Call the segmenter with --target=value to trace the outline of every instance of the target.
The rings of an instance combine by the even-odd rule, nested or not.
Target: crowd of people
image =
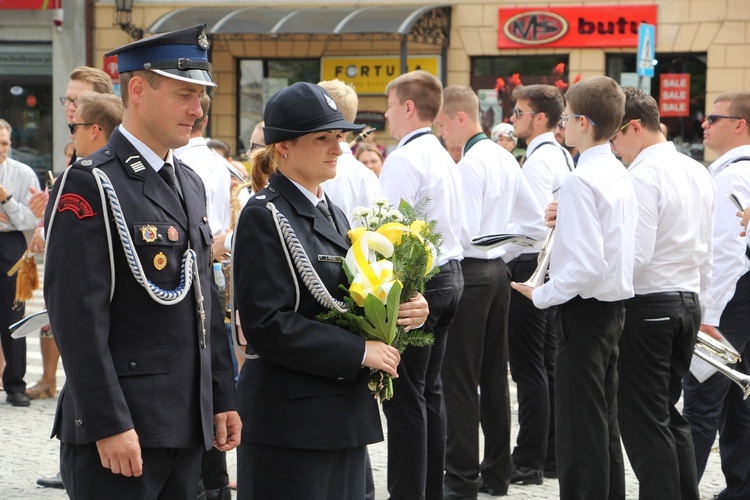
[[[375,499],[367,445],[384,440],[378,407],[368,387],[371,369],[392,375],[394,394],[382,407],[388,427],[387,491],[390,499],[457,500],[506,495],[511,484],[533,486],[557,478],[562,499],[625,499],[624,449],[638,479],[640,499],[700,499],[699,483],[717,433],[726,487],[716,499],[750,499],[750,409],[741,389],[720,373],[700,380],[689,372],[698,331],[730,344],[743,356],[735,369],[748,374],[750,251],[743,227],[750,217],[728,199],[750,200],[750,92],[719,94],[703,125],[705,146],[720,157],[707,168],[677,151],[661,130],[658,106],[652,96],[603,76],[584,79],[563,93],[552,85],[518,86],[510,122],[483,130],[477,95],[469,86],[444,86],[435,76],[419,69],[394,78],[386,87],[388,127],[398,144],[389,154],[371,141],[349,141],[348,132],[359,133],[356,91],[339,80],[293,84],[272,95],[250,140],[250,168],[232,160],[224,143],[205,139],[213,86],[204,25],[134,41],[109,53],[118,56],[121,97],[114,95],[108,75],[91,67],[74,69],[63,99],[74,148],[70,165],[47,191],[29,167],[9,158],[12,125],[0,119],[0,259],[9,269],[27,252],[45,255],[44,296],[50,323],[41,336],[43,376],[33,387],[25,387],[25,339],[11,339],[7,327],[24,316],[15,299],[16,277],[0,280],[0,330],[5,363],[1,382],[11,406],[29,406],[34,399],[55,397],[58,358],[65,360],[66,382],[60,392],[52,434],[60,440],[60,475],[40,480],[43,486],[64,487],[71,498],[231,498],[233,486],[239,499]],[[334,299],[342,299],[347,278],[341,263],[349,248],[354,209],[385,197],[392,205],[422,203],[441,237],[434,276],[422,294],[406,297],[398,310],[398,326],[430,332],[433,344],[403,351],[317,319]],[[508,372],[517,385],[519,433],[512,444]],[[471,243],[476,235],[521,234],[509,244],[483,248]],[[237,483],[230,486],[225,453],[237,448]],[[524,155],[514,157],[519,138],[527,144]]]

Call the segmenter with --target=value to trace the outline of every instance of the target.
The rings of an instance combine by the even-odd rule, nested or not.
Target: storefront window
[[[509,122],[513,107],[512,91],[517,85],[545,84],[556,85],[564,91],[568,84],[567,71],[568,55],[529,56],[474,57],[471,61],[471,87],[479,94],[483,128],[489,130],[496,123]]]
[[[8,121],[13,129],[11,157],[32,167],[43,182],[47,179],[47,172],[52,169],[52,91],[52,81],[51,46],[42,44],[0,44],[0,117]]]
[[[662,74],[682,74],[689,75],[689,94],[686,98],[687,106],[682,116],[668,116],[662,111],[662,122],[668,127],[668,139],[672,140],[680,151],[700,161],[704,158],[702,139],[702,124],[706,107],[705,101],[707,60],[706,53],[656,53],[658,63],[655,68],[655,74],[650,83],[650,93],[662,106],[664,97],[663,90],[670,93],[670,89],[662,89],[660,84]],[[636,66],[636,54],[607,54],[607,75],[624,85],[637,85]]]
[[[277,91],[299,81],[317,83],[320,78],[320,59],[271,59],[267,60],[253,59],[240,59],[239,64],[239,87],[238,92],[239,98],[238,127],[239,135],[238,151],[244,151],[255,125],[262,120],[264,106],[268,99]]]

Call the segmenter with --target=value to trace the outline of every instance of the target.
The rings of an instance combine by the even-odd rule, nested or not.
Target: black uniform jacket
[[[306,449],[338,449],[356,447],[383,440],[377,405],[367,386],[369,370],[362,367],[365,343],[363,338],[340,328],[317,321],[316,316],[324,310],[299,278],[300,303],[295,313],[295,288],[290,269],[271,213],[265,205],[270,202],[287,218],[320,278],[334,297],[341,299],[345,292],[338,285],[347,283],[340,258],[344,256],[350,244],[346,234],[349,225],[343,213],[327,199],[339,233],[292,182],[279,173],[273,173],[268,186],[249,201],[241,213],[236,230],[233,257],[236,303],[244,333],[248,341],[248,350],[258,354],[259,359],[249,359],[244,363],[238,386],[244,441],[279,447]]]
[[[123,135],[116,129],[107,146],[70,167],[59,203],[55,204],[61,182],[55,183],[45,217],[47,238],[44,291],[52,329],[60,350],[66,373],[66,382],[59,399],[53,431],[65,443],[85,444],[135,428],[142,447],[183,448],[193,446],[212,446],[213,414],[237,408],[227,335],[210,335],[212,300],[218,298],[211,271],[211,234],[206,214],[205,191],[199,176],[182,163],[175,168],[184,198],[187,214],[169,187]],[[105,207],[92,171],[96,167],[108,176],[116,193],[145,276],[158,287],[170,290],[178,286],[183,253],[189,247],[196,251],[206,317],[207,346],[202,349],[194,287],[178,305],[162,305],[153,300],[135,279],[127,263],[108,202]],[[114,270],[110,269],[109,244],[114,254]],[[105,219],[110,221],[111,237],[106,236]],[[56,214],[51,229],[48,224],[53,210]],[[110,293],[113,277],[116,285],[110,302]]]

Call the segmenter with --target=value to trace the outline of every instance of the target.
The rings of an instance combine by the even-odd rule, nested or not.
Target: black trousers
[[[74,500],[150,500],[195,499],[198,492],[198,481],[200,474],[200,465],[203,448],[199,447],[184,449],[142,448],[143,474],[139,477],[126,477],[120,474],[113,474],[110,470],[103,467],[95,444],[79,445],[60,443],[60,472],[68,496]]]
[[[453,322],[464,285],[460,262],[453,260],[441,267],[441,272],[429,281],[424,295],[431,311],[423,328],[434,335],[434,343],[431,347],[409,348],[403,353],[398,369],[399,378],[394,379],[394,396],[383,404],[383,410],[388,422],[388,488],[391,499],[413,500],[442,498],[442,494],[447,426],[441,372],[449,330]]]
[[[26,387],[24,379],[26,371],[26,338],[13,339],[8,331],[10,325],[22,319],[24,315],[25,307],[23,303],[19,305],[15,304],[16,283],[17,275],[7,276],[7,272],[22,256],[26,249],[26,242],[22,232],[18,231],[0,232],[0,285],[0,340],[6,363],[2,378],[3,386],[6,393],[11,394],[24,394]]]
[[[243,442],[237,449],[238,468],[237,491],[237,500],[261,500],[265,499],[294,500],[364,500],[365,493],[366,446],[332,450],[315,450],[282,448],[247,442]]]
[[[690,373],[684,380],[684,402],[683,413],[691,425],[699,479],[703,473],[718,430],[719,434],[719,448],[723,472],[727,483],[726,490],[718,497],[722,500],[750,499],[750,399],[743,401],[741,389],[727,377],[717,373],[701,384]],[[725,308],[720,320],[719,328],[723,335],[742,356],[742,361],[733,368],[745,374],[750,374],[750,280],[750,272],[738,281],[734,295]]]
[[[510,300],[510,277],[508,268],[502,259],[487,260],[466,258],[462,262],[464,288],[448,340],[442,374],[448,420],[445,473],[444,484],[452,491],[468,497],[476,496],[480,472],[485,484],[501,494],[508,491],[512,467],[510,453],[510,403],[507,373],[507,341],[508,311]],[[484,436],[484,456],[480,467],[478,429],[480,422]],[[477,392],[477,386],[481,391],[481,398]]]
[[[618,418],[624,446],[639,483],[639,500],[699,500],[700,497],[690,425],[675,407],[682,393],[682,379],[688,371],[700,322],[701,312],[697,295],[689,292],[669,292],[640,295],[626,301],[626,314],[624,330],[619,342],[620,354],[618,362],[619,387],[618,392]]]
[[[561,500],[577,499],[596,500],[625,500],[624,466],[617,420],[617,376],[618,342],[623,330],[625,311],[623,301],[607,302],[576,297],[558,307],[560,325],[555,369],[556,391],[556,454]]]
[[[554,420],[551,416],[550,401],[554,394],[550,392],[549,368],[554,367],[554,361],[547,359],[549,351],[546,346],[555,345],[554,323],[547,326],[547,309],[537,309],[531,300],[512,289],[510,296],[510,310],[508,324],[509,363],[512,377],[517,386],[519,431],[512,456],[514,465],[533,469],[542,470],[548,462],[548,437],[550,425]],[[513,281],[521,283],[526,281],[533,273],[537,266],[537,253],[522,255],[512,261],[508,265]]]

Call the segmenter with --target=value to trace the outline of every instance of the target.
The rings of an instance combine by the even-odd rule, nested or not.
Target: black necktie
[[[158,172],[158,173],[175,194],[179,200],[180,198],[179,191],[176,183],[176,179],[174,169],[172,165],[166,162],[162,167]]]
[[[325,201],[326,200],[320,200],[316,206],[316,207],[326,218],[333,227],[336,228],[334,221]]]

